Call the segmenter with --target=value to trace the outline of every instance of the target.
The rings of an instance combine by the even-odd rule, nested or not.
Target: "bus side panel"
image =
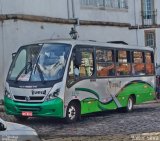
[[[155,93],[154,84],[155,86],[154,80],[154,76],[142,76],[140,77],[127,77],[121,78],[123,77],[117,78],[110,78],[96,79],[96,81],[90,83],[90,79],[86,79],[79,81],[69,88],[66,88],[65,97],[65,107],[66,105],[66,108],[70,101],[74,100],[75,99],[81,102],[81,114],[83,114],[101,111],[107,110],[111,110],[127,106],[128,99],[130,95],[134,95],[136,98],[136,104],[139,104],[146,101],[150,101],[154,99],[155,97]]]
[[[142,103],[146,101],[150,101],[155,99],[155,92],[154,88],[150,85],[144,82],[135,82],[128,84],[126,87],[122,88],[122,89],[117,95],[118,99],[120,102],[123,108],[124,107],[128,104],[127,103],[129,96],[133,94],[134,95],[136,99],[135,104],[139,104]]]
[[[81,114],[83,114],[102,111],[108,110],[117,109],[117,106],[114,101],[109,102],[104,104],[105,103],[102,103],[99,101],[98,100],[89,98],[89,99],[82,100],[81,103]]]

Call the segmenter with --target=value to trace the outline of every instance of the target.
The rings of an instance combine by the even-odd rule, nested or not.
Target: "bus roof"
[[[65,39],[45,39],[47,40],[42,40],[35,42],[31,43],[33,44],[44,43],[61,43],[70,44],[74,46],[75,45],[88,45],[93,46],[104,47],[117,48],[130,49],[145,50],[153,51],[153,48],[152,48],[148,46],[147,47],[141,46],[137,46],[122,44],[102,42],[91,40],[81,40]]]

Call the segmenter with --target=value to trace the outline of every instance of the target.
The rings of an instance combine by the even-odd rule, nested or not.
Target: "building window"
[[[149,46],[153,48],[155,48],[156,44],[155,43],[155,31],[153,30],[150,31],[150,30],[146,31],[145,32],[145,46]]]
[[[143,0],[143,10],[145,13],[145,14],[144,18],[147,19],[151,19],[153,8],[153,0]]]
[[[157,13],[155,9],[154,8],[154,0],[142,0],[142,24],[145,25],[149,25],[156,24],[156,19]]]
[[[84,7],[96,7],[111,8],[126,9],[128,9],[128,0],[80,0],[81,2],[81,6]]]

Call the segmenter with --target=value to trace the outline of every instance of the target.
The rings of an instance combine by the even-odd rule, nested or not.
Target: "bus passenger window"
[[[145,75],[145,65],[143,59],[144,61],[143,57],[143,53],[142,52],[134,51],[133,54],[133,60],[132,69],[132,73],[135,75]]]
[[[93,75],[93,49],[89,48],[76,48],[78,49],[74,49],[72,55],[69,68],[68,80],[68,84],[71,84],[76,81],[84,77],[89,77]]]
[[[146,74],[150,75],[153,74],[154,74],[154,63],[152,62],[154,62],[152,58],[151,52],[146,52],[145,55],[146,69]]]
[[[131,73],[131,65],[130,56],[130,52],[129,51],[119,50],[117,53],[117,61],[118,63],[116,65],[116,70],[117,76],[122,75],[130,75]]]
[[[86,48],[86,50],[84,47],[82,50],[81,48],[82,57],[82,61],[80,67],[79,65],[80,78],[83,77],[88,77],[93,75],[93,49]]]
[[[97,65],[96,63],[97,69],[97,76],[102,77],[110,76],[114,76],[115,74],[115,70],[114,59],[113,50],[99,49],[97,49],[96,52],[96,59]]]

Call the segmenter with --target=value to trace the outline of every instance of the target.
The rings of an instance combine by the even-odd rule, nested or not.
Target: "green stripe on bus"
[[[99,97],[98,93],[97,93],[94,91],[90,89],[86,88],[75,88],[76,91],[83,91],[91,93],[97,97],[99,101]]]

